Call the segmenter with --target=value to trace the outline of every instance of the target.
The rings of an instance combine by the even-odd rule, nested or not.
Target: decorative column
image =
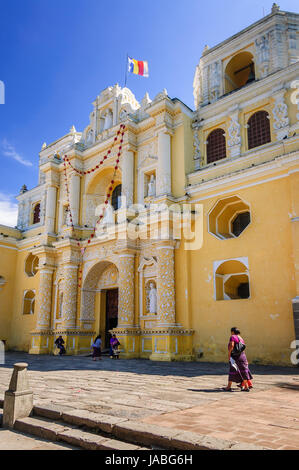
[[[205,105],[209,103],[209,66],[205,66],[204,65],[202,75],[203,73],[202,80],[202,89],[203,101],[203,105]]]
[[[75,328],[76,324],[77,301],[78,279],[78,265],[69,263],[64,266],[64,289],[63,293],[62,316],[62,323],[64,329],[71,329]]]
[[[37,319],[36,330],[48,330],[50,327],[51,312],[52,302],[52,290],[53,268],[44,267],[39,270],[40,280],[38,292],[37,303]]]
[[[158,132],[158,159],[157,182],[157,196],[171,194],[171,137],[169,133],[165,130]]]
[[[174,271],[174,249],[173,242],[169,241],[170,242],[157,247],[158,260],[157,269],[157,278],[158,282],[157,289],[158,325],[161,327],[175,326],[175,294]]]
[[[126,150],[123,155],[122,170],[122,194],[125,198],[127,208],[133,204],[133,199],[134,177],[134,154],[132,150]]]
[[[276,132],[277,140],[281,140],[289,136],[289,127],[288,108],[285,102],[284,97],[286,89],[282,89],[275,92],[275,88],[272,95],[275,101],[273,112],[274,121],[273,126]]]
[[[134,289],[135,267],[135,254],[127,252],[128,253],[121,253],[119,256],[119,292],[118,323],[118,327],[132,327],[134,323]]]
[[[36,304],[37,320],[35,329],[32,333],[31,347],[29,351],[30,354],[48,354],[51,348],[50,339],[52,301],[52,287],[54,266],[45,265],[44,259],[40,258],[40,266],[42,266],[39,270],[39,284]]]
[[[55,231],[55,226],[56,206],[57,190],[56,186],[50,185],[49,185],[47,189],[47,193],[46,214],[46,221],[47,233],[54,233]]]
[[[76,172],[72,172],[70,175],[70,204],[72,216],[73,223],[74,227],[79,225],[79,220],[80,198],[80,177]]]
[[[73,355],[82,352],[86,352],[90,350],[91,342],[95,333],[90,327],[88,331],[81,319],[83,315],[80,308],[80,293],[78,285],[79,269],[82,257],[80,250],[76,241],[69,238],[64,239],[54,243],[55,249],[59,256],[59,278],[63,283],[63,294],[61,308],[62,313],[61,318],[61,322],[54,331],[54,340],[61,335],[64,340],[67,355]]]
[[[202,161],[200,146],[199,127],[198,123],[194,123],[192,126],[193,132],[194,142],[193,140],[194,153],[193,157],[194,163],[194,170],[199,170],[202,164],[203,166],[204,162],[205,161]]]
[[[115,333],[121,344],[121,356],[127,358],[139,357],[139,342],[138,331],[134,323],[135,301],[134,290],[135,292],[135,253],[133,250],[125,249],[119,253],[119,262],[118,266],[119,276],[119,288],[118,325],[113,331]]]
[[[151,360],[165,361],[182,360],[189,361],[194,359],[192,339],[193,330],[185,329],[180,325],[176,323],[175,300],[175,283],[174,260],[174,247],[175,243],[172,239],[166,241],[157,243],[157,256],[158,260],[157,267],[157,303],[158,323],[157,328],[153,329],[152,336],[152,353],[150,357]]]
[[[236,157],[240,156],[241,150],[241,142],[240,129],[241,127],[239,123],[239,115],[238,106],[234,106],[233,108],[229,109],[230,117],[230,122],[228,128],[228,141],[227,139],[228,146],[230,150],[230,157]]]

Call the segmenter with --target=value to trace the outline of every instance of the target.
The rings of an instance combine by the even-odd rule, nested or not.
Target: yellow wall
[[[11,321],[10,348],[15,350],[28,351],[29,349],[31,337],[30,332],[35,329],[37,314],[35,305],[35,311],[33,315],[23,315],[23,296],[25,290],[35,290],[36,297],[37,295],[39,283],[39,273],[32,277],[28,277],[24,270],[25,261],[30,251],[19,251],[17,256],[15,274],[12,280],[15,289],[14,294]]]
[[[2,288],[0,287],[0,340],[6,340],[8,348],[10,345],[10,341],[11,319],[13,310],[14,288],[14,284],[16,269],[16,265],[17,251],[14,246],[12,246],[6,243],[0,242],[0,274],[6,281]]]
[[[293,317],[291,300],[295,295],[291,223],[288,215],[291,211],[291,202],[288,177],[243,189],[217,197],[212,197],[202,201],[204,205],[204,240],[203,247],[191,256],[190,284],[193,327],[196,331],[194,339],[195,350],[202,350],[206,360],[224,360],[231,327],[238,326],[246,341],[248,357],[251,361],[289,363],[290,344],[294,337]],[[217,200],[237,193],[237,195],[250,204],[251,212],[251,223],[238,238],[219,240],[208,232],[207,217]],[[214,301],[213,261],[248,256],[251,295],[249,299],[224,300]]]

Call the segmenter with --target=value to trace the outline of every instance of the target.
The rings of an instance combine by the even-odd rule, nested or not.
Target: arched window
[[[35,295],[34,291],[30,290],[29,291],[25,291],[23,302],[23,315],[28,314],[34,314],[35,300]]]
[[[239,259],[229,260],[221,262],[215,262],[214,265],[215,287],[216,300],[248,299],[250,297],[249,274],[247,266]]]
[[[243,51],[243,52],[236,54],[228,63],[225,69],[225,93],[229,93],[239,89],[245,85],[249,84],[255,80],[255,73],[254,58],[252,54],[248,51]]]
[[[209,135],[207,141],[207,163],[209,163],[222,159],[226,157],[226,142],[224,134],[224,130],[220,128],[213,130]]]
[[[117,210],[120,208],[121,204],[121,194],[122,186],[120,183],[119,185],[115,187],[112,193],[112,207],[115,209],[113,210]]]
[[[40,222],[40,203],[38,203],[34,206],[33,213],[33,224],[36,224]]]
[[[271,141],[270,125],[269,116],[266,111],[258,111],[251,116],[248,121],[248,149],[254,148],[267,143]]]

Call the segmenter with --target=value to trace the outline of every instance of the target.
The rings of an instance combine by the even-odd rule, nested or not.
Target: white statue
[[[155,176],[152,174],[150,178],[150,180],[148,184],[148,196],[155,196],[156,194],[156,183]]]
[[[92,144],[93,142],[93,129],[90,129],[87,134],[87,138],[86,140],[87,144]]]
[[[112,112],[109,110],[108,109],[105,115],[104,129],[102,130],[106,130],[112,127],[113,121]]]
[[[149,288],[150,286],[150,290],[148,294],[149,302],[149,313],[153,314],[157,313],[157,291],[155,287],[154,283],[151,282]]]
[[[107,204],[106,206],[105,204],[105,209],[104,213],[103,222],[104,225],[113,224],[114,224],[114,210],[111,204]]]

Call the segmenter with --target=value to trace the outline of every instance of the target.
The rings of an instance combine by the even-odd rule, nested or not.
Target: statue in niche
[[[103,222],[104,225],[114,224],[114,210],[111,204],[107,204],[106,206],[105,204],[105,209],[104,213]]]
[[[156,290],[155,285],[152,281],[149,286],[148,298],[149,302],[149,313],[152,314],[156,314],[157,312],[157,288]]]
[[[87,138],[86,140],[87,144],[92,144],[93,142],[93,129],[90,129],[87,134]]]
[[[156,183],[155,176],[152,174],[150,178],[150,180],[148,184],[148,195],[149,197],[156,196]]]
[[[102,130],[106,130],[112,127],[113,122],[111,121],[113,121],[112,116],[112,112],[109,110],[108,109],[105,115],[104,129]]]
[[[125,109],[122,109],[120,113],[119,118],[120,122],[124,122],[127,118],[128,113],[127,112]]]

